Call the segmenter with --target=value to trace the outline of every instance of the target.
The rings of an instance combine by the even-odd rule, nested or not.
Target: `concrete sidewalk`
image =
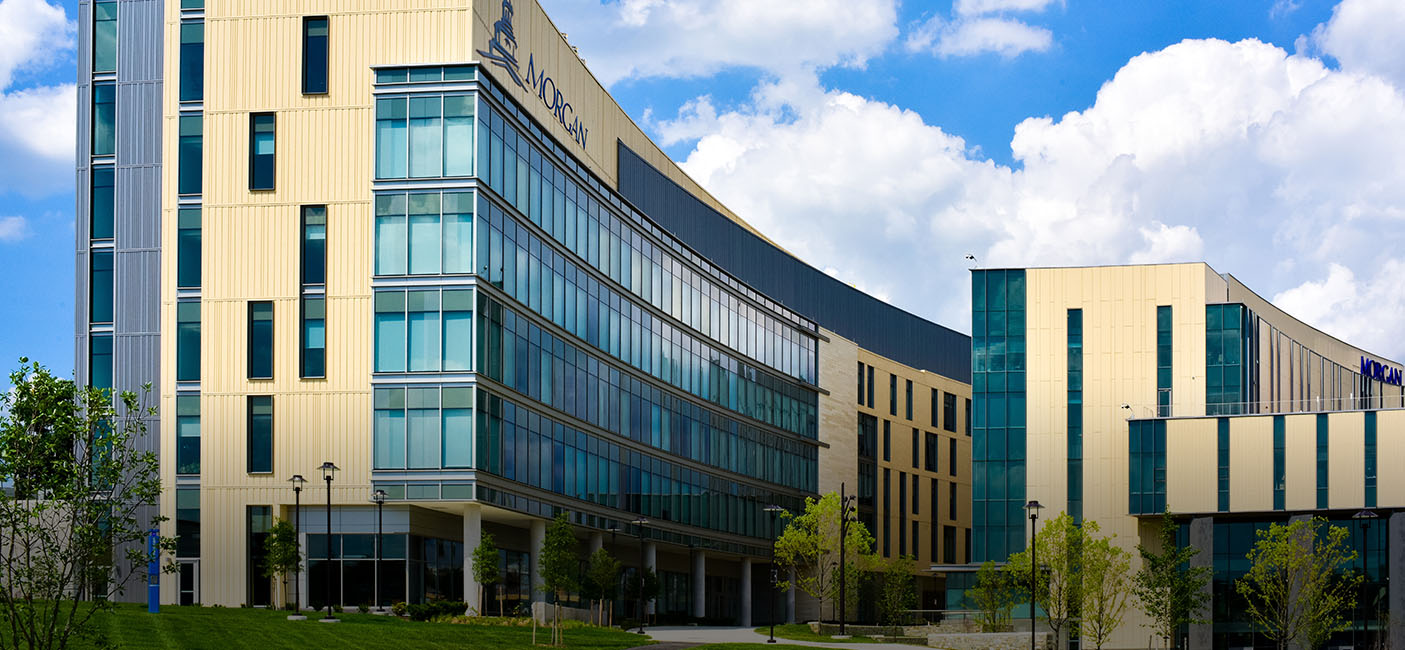
[[[685,643],[700,644],[723,643],[765,643],[768,637],[764,634],[758,634],[753,627],[717,627],[682,626],[678,627],[646,627],[646,634],[656,641],[668,643]],[[888,643],[851,643],[800,641],[778,638],[776,646],[784,644],[828,648],[839,650],[894,650],[895,648],[914,647]]]

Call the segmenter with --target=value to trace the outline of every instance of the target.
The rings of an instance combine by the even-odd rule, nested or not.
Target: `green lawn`
[[[163,607],[160,614],[147,614],[143,606],[120,605],[114,613],[101,615],[98,628],[118,648],[210,650],[241,649],[254,650],[340,648],[356,649],[445,648],[531,649],[531,627],[513,627],[485,625],[413,622],[392,617],[350,613],[337,615],[343,621],[335,624],[318,623],[314,613],[307,621],[287,621],[287,612],[253,609],[186,607]],[[651,643],[640,635],[602,628],[577,628],[564,631],[567,648],[591,650],[618,650]],[[549,630],[540,628],[537,637],[544,642],[549,640]],[[76,646],[85,649],[95,647],[90,641]]]
[[[799,641],[822,643],[836,643],[873,642],[870,638],[856,635],[849,639],[834,639],[829,636],[814,634],[807,624],[784,624],[775,626],[775,637]],[[770,633],[770,626],[755,629],[757,633],[767,637]]]

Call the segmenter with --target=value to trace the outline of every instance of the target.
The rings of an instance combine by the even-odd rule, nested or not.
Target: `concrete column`
[[[752,627],[753,593],[753,558],[747,557],[742,559],[741,566],[741,607],[740,626],[745,627]]]
[[[691,583],[693,595],[692,600],[692,615],[696,618],[706,618],[706,553],[700,549],[692,552],[691,562]]]
[[[789,571],[788,579],[789,585],[786,597],[786,606],[785,621],[792,624],[796,622],[796,572],[792,567]]]
[[[604,539],[603,533],[596,532],[591,534],[589,540],[589,547],[588,551],[590,555],[603,548]]]
[[[644,554],[645,568],[652,570],[657,578],[658,574],[656,558],[657,553],[656,544],[652,542],[646,542],[644,549]],[[655,599],[650,599],[646,605],[646,612],[649,616],[655,614],[656,606]]]
[[[1214,547],[1214,522],[1211,516],[1192,519],[1190,527],[1190,546],[1198,552],[1191,559],[1191,567],[1208,567],[1213,571]],[[1211,650],[1213,646],[1213,623],[1189,625],[1189,650]],[[1211,596],[1209,606],[1211,613],[1214,607],[1212,585],[1212,581],[1205,585],[1202,591]]]
[[[464,569],[464,599],[467,605],[466,615],[482,614],[483,603],[480,598],[480,585],[475,577],[472,562],[473,553],[482,541],[481,518],[481,505],[477,503],[469,503],[465,505],[463,520],[463,534],[465,565]]]
[[[1295,586],[1289,594],[1289,599],[1292,607],[1299,607],[1299,593]],[[1301,544],[1301,552],[1306,555],[1311,555],[1313,552],[1313,541],[1308,539]],[[1289,650],[1306,650],[1307,647],[1301,639],[1288,644]],[[1299,515],[1294,516],[1289,519],[1290,524],[1302,521],[1310,521],[1313,515]]]
[[[531,520],[529,529],[530,541],[529,561],[530,565],[530,581],[532,592],[530,597],[532,602],[545,602],[545,595],[539,588],[544,584],[540,569],[540,558],[545,536],[546,522],[541,520]]]
[[[1390,648],[1405,648],[1405,624],[1400,623],[1405,620],[1405,513],[1396,512],[1383,524],[1388,526],[1388,542],[1387,558],[1389,582],[1387,595],[1389,619],[1392,623],[1389,632]]]

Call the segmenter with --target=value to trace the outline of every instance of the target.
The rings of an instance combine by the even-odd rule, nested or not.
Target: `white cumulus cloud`
[[[543,0],[544,9],[561,25],[569,25],[570,40],[587,59],[592,72],[607,85],[622,79],[660,77],[697,77],[731,67],[757,68],[782,76],[819,67],[860,66],[883,50],[898,34],[896,0],[878,0],[856,3],[845,0],[573,0]]]
[[[25,72],[41,70],[65,60],[73,53],[75,25],[67,18],[62,7],[39,0],[0,0],[0,191],[14,191],[30,196],[41,196],[72,187],[72,167],[75,144],[76,104],[74,84],[17,88]]]
[[[1378,75],[1391,81],[1398,87],[1405,88],[1405,3],[1398,0],[1345,0],[1334,8],[1331,20],[1314,31],[1312,40],[1322,51],[1338,60],[1344,70]]]
[[[1056,0],[957,0],[953,6],[953,12],[960,16],[972,16],[1006,12],[1039,12],[1045,10],[1049,5],[1054,4]]]
[[[6,216],[0,218],[0,242],[12,242],[17,241],[25,237],[28,233],[27,220],[21,216]]]
[[[903,44],[907,51],[915,53],[929,53],[944,58],[973,56],[986,53],[992,53],[1009,60],[1027,52],[1045,52],[1053,45],[1053,33],[1049,30],[1005,15],[1017,12],[1035,13],[1042,12],[1052,4],[1054,0],[957,0],[952,9],[953,16],[949,19],[940,14],[932,15],[918,22],[909,30]]]

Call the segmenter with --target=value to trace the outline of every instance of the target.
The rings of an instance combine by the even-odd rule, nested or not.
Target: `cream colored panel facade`
[[[1394,508],[1405,507],[1405,471],[1401,471],[1400,461],[1405,458],[1405,411],[1396,410],[1377,412],[1377,506],[1383,508]]]
[[[1289,510],[1311,510],[1316,508],[1316,415],[1289,415],[1285,417],[1285,507]]]
[[[858,345],[827,330],[822,330],[822,335],[829,338],[828,342],[821,341],[819,347],[820,383],[828,392],[819,396],[819,440],[825,447],[820,448],[818,460],[818,486],[821,493],[839,490],[841,482],[852,492],[857,489],[858,421],[855,405],[858,399],[856,382],[852,379],[859,355]]]
[[[1272,418],[1232,418],[1230,424],[1230,510],[1237,512],[1271,511],[1273,507],[1273,435]],[[1217,445],[1217,440],[1202,453],[1202,463],[1213,467]],[[1207,483],[1216,483],[1216,475],[1202,469]],[[1204,419],[1213,426],[1217,426],[1217,419]],[[1171,437],[1168,430],[1168,442]]]
[[[1167,463],[1166,491],[1168,509],[1174,512],[1214,512],[1218,507],[1217,484],[1206,471],[1207,456],[1206,450],[1217,451],[1217,421],[1210,419],[1195,419],[1184,421],[1173,421],[1169,424],[1166,443]],[[1234,459],[1232,448],[1230,461],[1233,465]]]
[[[1364,506],[1364,414],[1360,412],[1330,414],[1328,422],[1328,506],[1333,509],[1360,508]]]

